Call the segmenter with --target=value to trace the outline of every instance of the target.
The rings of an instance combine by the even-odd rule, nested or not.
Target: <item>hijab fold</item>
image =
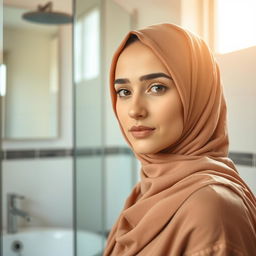
[[[118,121],[116,109],[116,95],[114,90],[115,70],[118,58],[130,36],[135,34],[141,43],[149,47],[152,51],[163,63],[172,77],[179,93],[183,105],[184,127],[181,137],[175,144],[171,145],[161,153],[153,154],[141,154],[134,152],[135,157],[141,162],[140,182],[136,184],[126,202],[120,215],[112,229],[103,256],[114,255],[144,255],[143,250],[153,241],[157,239],[169,239],[159,236],[168,225],[172,226],[172,219],[178,210],[191,195],[205,187],[213,184],[223,186],[237,195],[241,198],[248,210],[250,221],[256,228],[256,200],[250,189],[241,178],[233,163],[228,157],[228,139],[226,115],[227,110],[218,66],[212,54],[202,39],[191,32],[173,24],[156,24],[143,29],[130,31],[125,37],[114,54],[112,61],[110,73],[110,89],[113,109]],[[132,147],[119,122],[119,126],[128,144]]]

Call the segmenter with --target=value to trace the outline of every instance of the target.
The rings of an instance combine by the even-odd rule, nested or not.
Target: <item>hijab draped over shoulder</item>
[[[178,91],[183,105],[184,127],[182,135],[178,141],[164,150],[164,153],[150,154],[133,153],[141,163],[141,181],[136,184],[127,200],[121,213],[109,235],[104,255],[121,256],[141,255],[145,256],[214,255],[256,255],[256,200],[250,189],[240,177],[233,163],[228,157],[228,140],[226,110],[226,105],[218,66],[212,54],[203,40],[191,32],[173,24],[155,24],[144,29],[130,31],[123,40],[113,56],[110,73],[110,89],[113,108],[117,119],[116,104],[117,96],[114,90],[115,71],[118,58],[131,35],[136,35],[141,43],[150,48],[166,67],[173,80]],[[120,128],[128,144],[132,147],[119,122]]]

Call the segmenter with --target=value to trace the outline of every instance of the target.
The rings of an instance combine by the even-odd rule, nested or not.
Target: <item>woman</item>
[[[205,43],[198,36],[175,25],[169,24],[158,24],[128,33],[114,55],[112,62],[110,76],[110,86],[113,108],[124,136],[134,153],[141,163],[141,180],[132,190],[117,221],[109,234],[104,256],[113,255],[128,256],[132,255],[151,256],[175,256],[184,255],[188,256],[221,255],[256,255],[256,200],[249,188],[240,177],[233,163],[228,157],[228,137],[226,125],[226,105],[221,84],[218,66]]]

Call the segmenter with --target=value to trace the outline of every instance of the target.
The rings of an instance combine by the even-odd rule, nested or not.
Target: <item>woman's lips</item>
[[[135,131],[131,131],[132,134],[134,138],[144,138],[149,136],[153,133],[155,129],[147,129],[145,130]]]

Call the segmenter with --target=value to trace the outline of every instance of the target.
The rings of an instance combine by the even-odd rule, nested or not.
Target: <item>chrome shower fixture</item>
[[[38,5],[37,11],[27,12],[22,15],[22,18],[28,21],[43,24],[55,24],[53,25],[72,23],[73,21],[73,17],[67,13],[52,11],[53,6],[53,2],[49,2],[44,5]]]

